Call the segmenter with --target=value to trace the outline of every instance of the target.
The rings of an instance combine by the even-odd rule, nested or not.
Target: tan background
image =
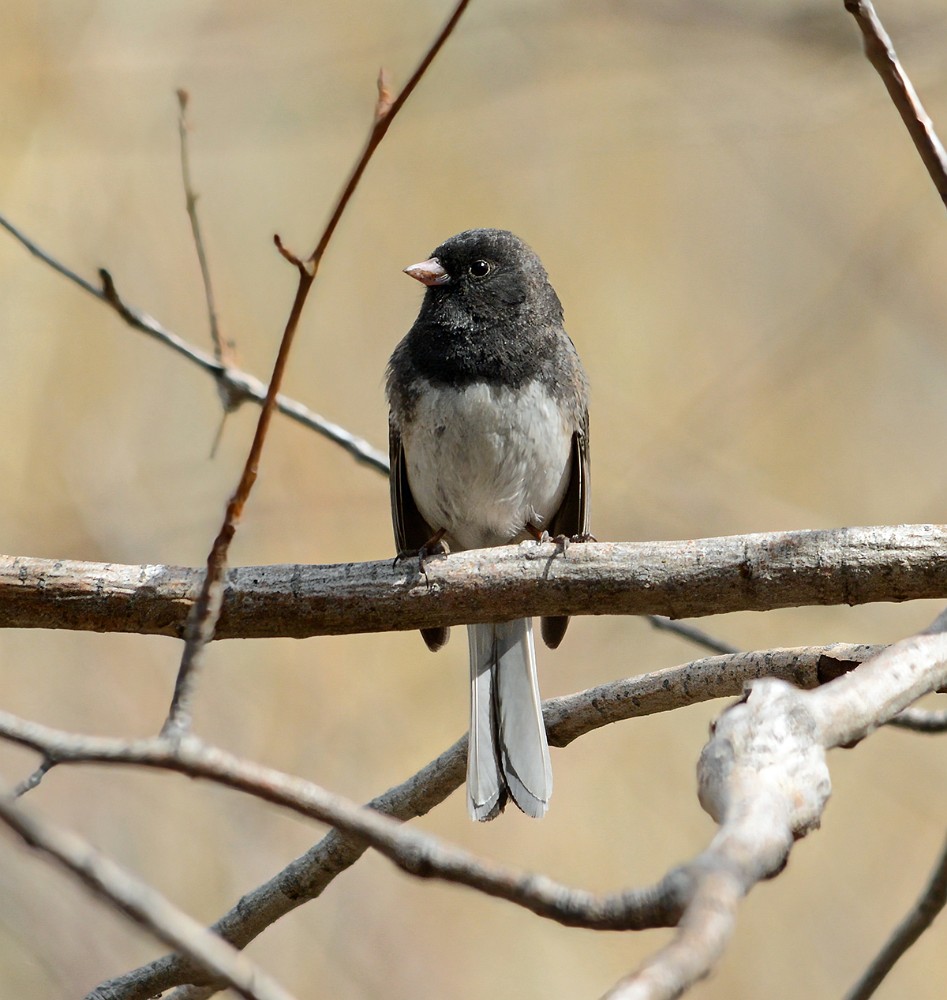
[[[479,0],[389,135],[337,235],[304,319],[286,390],[381,447],[386,439],[383,366],[417,310],[420,290],[399,272],[451,233],[480,224],[512,228],[535,245],[550,272],[593,383],[593,529],[600,539],[681,538],[761,530],[945,520],[947,219],[880,83],[863,59],[855,26],[838,2],[510,2]],[[123,295],[193,342],[208,345],[201,290],[180,187],[173,89],[192,92],[193,165],[223,323],[248,371],[267,376],[295,280],[270,243],[274,230],[297,249],[310,248],[366,131],[379,64],[400,84],[447,13],[446,2],[5,2],[0,10],[0,205],[13,221],[84,276],[109,266]],[[211,380],[135,331],[0,235],[0,551],[38,556],[198,565],[204,558],[252,434],[252,407],[229,420],[217,460],[207,459],[220,414]],[[947,768],[939,740],[883,731],[855,751],[832,754],[834,793],[822,831],[797,846],[786,874],[752,892],[720,970],[695,995],[711,998],[840,997],[918,892],[944,833]],[[316,901],[269,930],[249,951],[302,998],[593,997],[668,937],[569,931],[463,889],[413,881],[369,856]],[[466,721],[466,646],[462,633],[436,658],[411,634],[215,645],[197,700],[199,732],[235,750],[363,800],[405,777],[457,737]],[[479,852],[597,890],[648,883],[701,848],[714,831],[694,796],[694,764],[718,704],[599,731],[554,756],[557,794],[543,824],[512,814],[487,827],[469,824],[460,794],[419,824]],[[28,807],[77,830],[206,922],[309,846],[322,831],[235,795],[166,775],[58,770],[29,799]],[[326,441],[277,419],[233,558],[238,563],[372,560],[392,554],[386,482]],[[169,639],[39,632],[0,633],[2,704],[10,711],[82,732],[136,735],[156,732],[165,711],[181,647]],[[4,835],[0,836],[0,996],[69,998],[163,950]],[[540,654],[547,696],[690,659],[697,651],[635,619],[577,620],[560,652]],[[930,621],[931,605],[733,615],[703,624],[741,647],[894,639]],[[947,20],[941,0],[888,0],[881,11],[934,118],[947,122]],[[947,969],[942,927],[918,944],[881,996],[941,999]],[[2,748],[0,772],[12,784],[34,765],[31,756]]]

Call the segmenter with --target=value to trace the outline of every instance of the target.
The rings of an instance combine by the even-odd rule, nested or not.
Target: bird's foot
[[[395,558],[392,565],[396,566],[400,562],[417,557],[418,562],[418,575],[424,577],[426,582],[428,581],[425,563],[429,557],[446,554],[447,549],[442,539],[447,530],[442,528],[437,531],[432,537],[419,548],[415,550],[405,550],[398,553]]]
[[[558,546],[562,554],[565,555],[570,544],[592,542],[598,540],[590,533],[584,532],[569,536],[562,533],[552,537],[547,530],[543,530],[528,522],[525,529],[537,543],[541,544],[552,541]]]

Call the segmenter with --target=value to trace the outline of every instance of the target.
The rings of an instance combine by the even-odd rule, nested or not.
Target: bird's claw
[[[445,529],[441,529],[416,550],[405,550],[398,553],[391,566],[396,567],[399,562],[416,557],[418,561],[418,575],[424,577],[425,581],[429,583],[425,566],[425,562],[429,557],[446,554],[447,550],[441,539],[445,533]]]

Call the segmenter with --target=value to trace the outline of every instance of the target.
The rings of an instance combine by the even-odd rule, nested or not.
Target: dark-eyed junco
[[[398,553],[439,551],[441,541],[454,551],[514,543],[530,538],[586,535],[589,516],[588,383],[574,346],[563,327],[562,306],[537,255],[512,232],[477,228],[447,239],[428,259],[404,270],[427,287],[417,320],[391,356],[388,372],[392,513]],[[510,797],[522,811],[537,818],[545,815],[553,784],[539,691],[531,619],[468,626],[471,685],[471,713],[467,779],[469,812],[477,821],[495,818]],[[555,648],[565,633],[568,617],[542,618],[542,638]],[[435,651],[448,640],[449,628],[431,628],[421,631],[428,646]]]

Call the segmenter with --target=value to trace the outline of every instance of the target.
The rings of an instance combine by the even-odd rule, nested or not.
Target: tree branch
[[[95,850],[80,837],[28,814],[0,795],[0,820],[19,835],[28,845],[44,853],[111,906],[148,930],[166,944],[176,948],[207,975],[215,976],[222,986],[229,986],[248,1000],[293,1000],[293,996],[237,949],[172,904],[158,892]],[[90,999],[106,1000],[92,992]]]
[[[223,603],[223,592],[229,549],[245,506],[257,478],[260,460],[278,395],[302,313],[318,272],[321,261],[347,205],[375,151],[395,118],[454,29],[470,0],[459,0],[447,22],[426,52],[399,96],[392,102],[381,77],[373,124],[366,144],[315,248],[305,261],[297,259],[285,249],[277,234],[275,242],[282,255],[296,266],[299,280],[293,302],[284,327],[272,373],[250,448],[238,483],[227,504],[223,521],[208,555],[199,593],[189,612],[183,635],[185,644],[167,717],[162,728],[163,735],[179,738],[190,730],[195,684],[203,663],[205,646],[213,639]]]
[[[844,0],[845,9],[853,15],[863,36],[864,49],[866,56],[881,78],[912,139],[917,150],[943,201],[947,206],[947,155],[934,129],[933,123],[898,58],[891,41],[870,0]]]
[[[659,615],[648,615],[648,621],[656,630],[668,631],[685,640],[716,653],[737,653],[741,651],[731,644],[718,639],[696,626]]]
[[[198,196],[193,187],[191,176],[188,143],[189,124],[187,119],[188,91],[179,88],[176,93],[179,109],[178,122],[180,158],[186,210],[191,228],[203,285],[209,325],[209,331],[216,360],[226,367],[232,362],[233,343],[221,336],[210,271],[197,209]],[[228,400],[224,400],[225,407],[229,406]]]
[[[0,226],[13,236],[26,250],[83,290],[108,305],[131,327],[146,334],[196,365],[214,378],[236,405],[245,401],[262,404],[266,396],[266,385],[254,376],[236,368],[225,367],[211,355],[199,349],[143,311],[124,302],[119,295],[110,274],[103,270],[99,274],[103,287],[95,286],[44,250],[0,213]],[[388,475],[388,456],[364,440],[311,410],[302,403],[280,394],[277,398],[276,407],[288,417],[339,445],[356,460]]]
[[[545,702],[544,709],[550,743],[561,748],[586,733],[618,721],[666,711],[707,700],[738,695],[748,679],[774,675],[808,689],[838,675],[879,651],[879,647],[836,644],[828,647],[809,647],[709,657],[680,666],[605,684],[586,691]],[[241,949],[278,919],[319,895],[337,875],[358,861],[368,846],[364,839],[333,830],[309,851],[263,885],[251,891],[213,926],[214,931]],[[120,740],[83,737],[52,729],[0,712],[0,737],[42,753],[44,759],[65,765],[91,762],[114,763],[119,756],[127,763],[145,763],[150,753],[150,766],[162,767],[161,754],[176,755],[173,744],[153,739],[134,744]],[[371,801],[368,808],[401,821],[420,817],[442,801],[463,782],[466,752],[465,736],[410,778]],[[147,997],[178,984],[201,980],[200,967],[181,955],[168,955],[102,985],[99,999]],[[258,794],[251,786],[243,790]],[[188,773],[186,762],[179,769]]]
[[[710,972],[732,934],[738,903],[756,883],[779,873],[785,865],[794,842],[818,827],[831,788],[825,752],[833,747],[853,745],[917,699],[947,682],[947,613],[926,632],[890,646],[853,671],[813,691],[801,691],[777,679],[762,679],[751,684],[747,698],[723,713],[701,755],[697,770],[701,806],[719,823],[719,829],[708,848],[686,867],[693,878],[693,890],[672,941],[609,991],[607,1000],[672,1000]]]
[[[407,873],[464,885],[514,903],[565,925],[609,929],[639,929],[673,924],[679,909],[680,878],[668,876],[659,887],[602,895],[568,888],[549,879],[483,860],[432,835],[408,827],[374,809],[365,808],[314,783],[241,758],[187,735],[178,740],[162,736],[130,741],[106,737],[80,736],[36,724],[0,711],[0,731],[6,740],[38,750],[59,764],[101,763],[169,770],[221,784],[330,825],[378,851]],[[451,784],[455,788],[462,778],[460,755],[450,748]],[[443,787],[434,793],[438,802],[444,798]],[[463,754],[465,740],[456,745]]]
[[[947,732],[947,710],[935,711],[912,707],[904,710],[897,716],[889,721],[892,726],[909,730],[920,733],[933,734],[939,734]]]
[[[533,543],[459,553],[427,560],[421,578],[413,561],[328,565],[284,565],[236,568],[228,573],[216,638],[292,637],[412,629],[437,625],[482,622],[527,615],[658,614],[681,619],[743,610],[947,598],[947,528],[931,524],[758,534],[683,541],[573,544],[565,555],[554,543]],[[199,585],[201,570],[167,566],[134,566],[0,556],[0,627],[57,628],[179,636]]]
[[[214,929],[242,947],[275,919],[321,892],[334,876],[356,861],[369,842],[407,872],[465,884],[571,926],[638,929],[680,920],[678,937],[641,971],[649,990],[627,996],[669,997],[678,993],[650,990],[672,970],[677,985],[703,976],[730,935],[738,901],[757,881],[778,871],[793,841],[815,827],[829,789],[823,756],[828,746],[851,743],[872,717],[870,694],[892,714],[945,679],[943,637],[927,635],[887,648],[860,669],[808,694],[773,678],[755,682],[748,701],[725,713],[703,754],[699,771],[702,804],[721,825],[707,850],[650,888],[599,896],[481,861],[461,850],[373,814],[384,811],[402,820],[425,813],[463,781],[466,740],[461,740],[413,778],[377,799],[367,811],[306,781],[246,762],[190,738],[178,744],[160,738],[135,742],[76,736],[0,714],[0,734],[61,763],[102,762],[161,767],[216,781],[335,824],[337,829],[273,880],[249,894]],[[797,683],[819,684],[827,655],[850,664],[873,653],[869,647],[832,647],[715,657],[548,702],[544,708],[552,744],[565,745],[581,733],[614,721],[738,692],[746,679],[770,667]],[[144,998],[176,984],[195,981],[191,964],[175,956],[166,957],[103,985],[100,997]],[[813,699],[828,690],[839,692],[830,707]],[[843,722],[824,725],[817,720],[835,712]],[[905,650],[915,666],[906,670]]]

